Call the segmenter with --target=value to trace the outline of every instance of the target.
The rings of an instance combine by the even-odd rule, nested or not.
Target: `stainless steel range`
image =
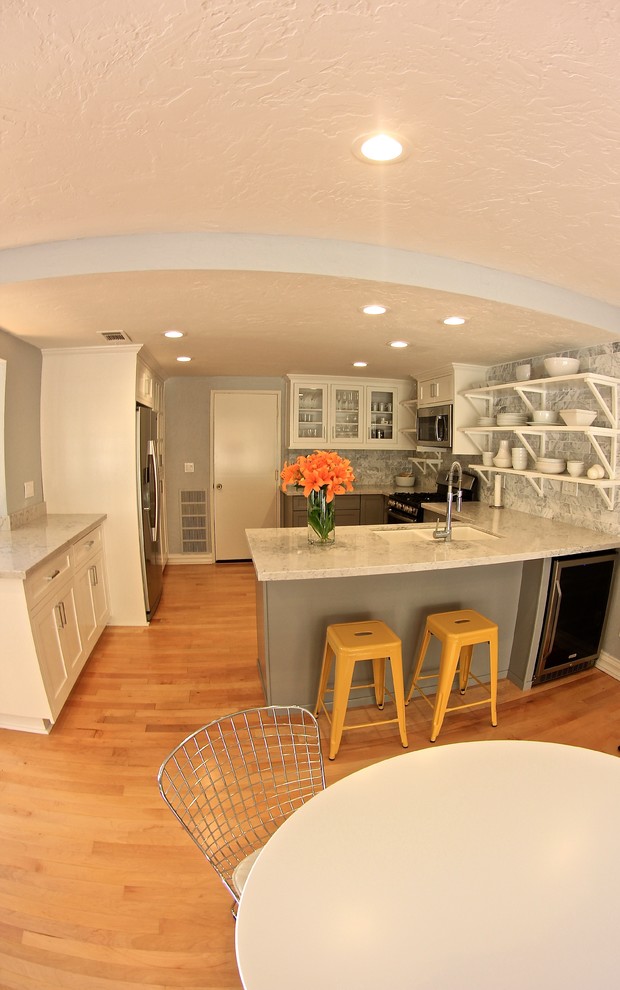
[[[387,498],[387,520],[389,524],[420,523],[424,521],[424,503],[435,502],[446,502],[448,489],[448,471],[438,478],[437,488],[434,492],[398,491]],[[477,489],[477,479],[473,475],[463,472],[462,485],[462,497],[464,501],[472,501],[476,499]]]

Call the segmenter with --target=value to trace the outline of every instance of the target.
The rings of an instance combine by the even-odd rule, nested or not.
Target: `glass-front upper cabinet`
[[[331,422],[330,441],[339,443],[344,446],[363,443],[364,435],[363,429],[364,423],[364,387],[348,386],[332,384],[330,395]]]
[[[326,385],[296,384],[294,388],[291,430],[291,438],[294,443],[299,443],[312,448],[327,441],[327,396],[328,390]]]
[[[389,387],[383,388],[379,385],[375,387],[368,387],[366,399],[367,405],[366,411],[368,430],[367,443],[382,445],[392,445],[397,436],[397,421],[398,391]]]

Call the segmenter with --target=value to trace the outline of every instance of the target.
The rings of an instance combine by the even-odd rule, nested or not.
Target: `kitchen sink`
[[[394,527],[373,531],[379,536],[391,542],[398,543],[405,543],[415,541],[433,542],[439,545],[445,541],[435,540],[433,536],[435,525],[427,526],[423,524],[416,524],[404,529]],[[453,523],[452,530],[452,542],[474,542],[493,541],[501,538],[492,534],[464,524]]]

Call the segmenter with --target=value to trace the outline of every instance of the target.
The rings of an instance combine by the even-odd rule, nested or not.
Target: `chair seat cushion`
[[[251,869],[262,850],[258,848],[239,863],[233,872],[232,879],[233,884],[239,895],[241,895]]]

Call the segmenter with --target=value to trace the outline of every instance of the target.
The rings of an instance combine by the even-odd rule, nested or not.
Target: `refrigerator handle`
[[[155,510],[153,522],[151,529],[151,536],[154,542],[158,540],[159,524],[159,483],[157,467],[157,460],[154,440],[148,440],[147,457],[150,462],[150,468],[152,471],[152,477],[153,481],[152,488],[155,504]]]

